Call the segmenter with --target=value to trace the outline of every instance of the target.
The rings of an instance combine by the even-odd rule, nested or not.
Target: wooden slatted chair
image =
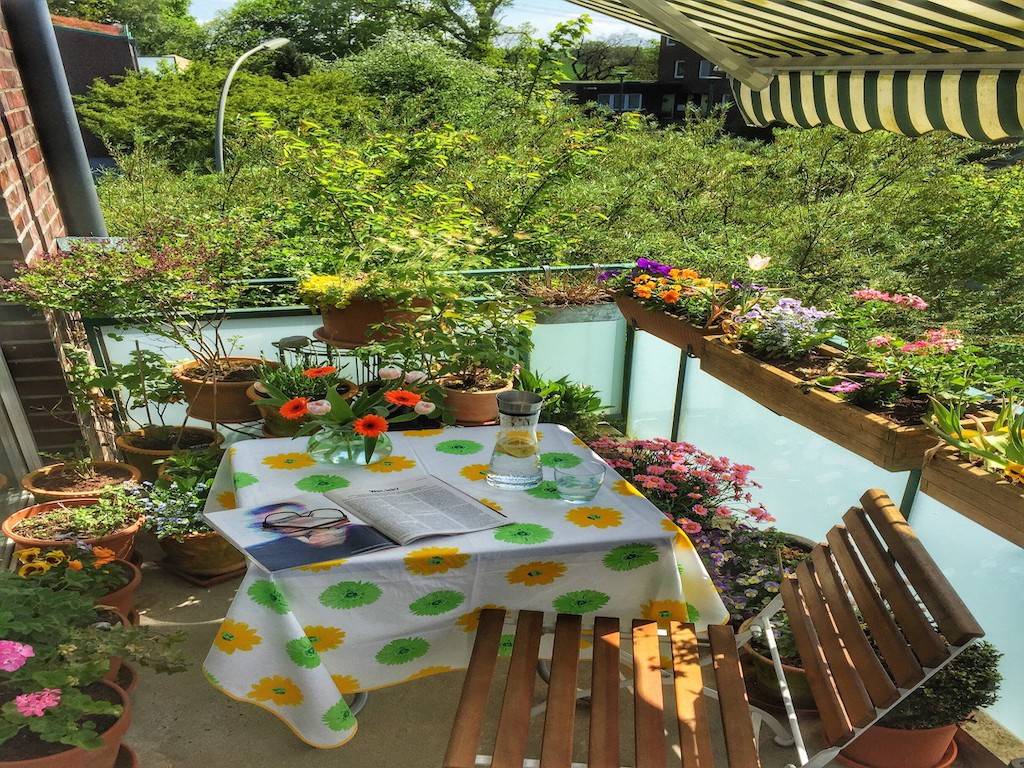
[[[736,637],[728,626],[709,626],[710,658],[701,662],[694,625],[672,622],[660,639],[671,646],[672,675],[662,675],[658,624],[639,619],[621,636],[618,619],[600,617],[595,620],[588,763],[572,763],[572,750],[581,618],[560,614],[556,621],[540,762],[525,758],[543,619],[542,613],[520,611],[492,757],[477,755],[505,614],[498,610],[484,610],[445,760],[445,768],[491,765],[500,768],[618,768],[619,764],[619,677],[620,641],[625,638],[633,656],[635,768],[666,767],[663,681],[673,687],[683,768],[713,768],[713,759],[704,694],[718,698],[729,765],[734,768],[759,766],[757,749],[759,724],[768,723],[775,729],[777,744],[794,744],[800,766],[822,768],[844,747],[984,634],[982,630],[895,505],[881,490],[870,490],[861,497],[862,508],[851,508],[794,574],[783,578],[779,595],[752,621],[752,629]],[[809,756],[785,679],[770,618],[785,611],[821,720],[826,747]],[[759,710],[748,707],[737,650],[753,634],[762,635],[771,653],[793,739],[780,738],[781,726]],[[717,691],[704,687],[700,666],[713,664]]]

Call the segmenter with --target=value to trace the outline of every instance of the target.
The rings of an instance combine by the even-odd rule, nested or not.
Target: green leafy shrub
[[[590,440],[597,436],[597,427],[605,407],[602,403],[598,392],[592,387],[571,381],[567,375],[555,380],[546,380],[539,375],[522,369],[518,375],[518,388],[538,394],[544,399],[539,421],[564,425],[582,440]]]

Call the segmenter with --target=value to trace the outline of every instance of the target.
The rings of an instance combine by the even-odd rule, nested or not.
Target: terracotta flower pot
[[[142,571],[134,564],[126,560],[116,559],[116,563],[130,573],[129,582],[120,588],[93,601],[96,606],[109,606],[126,616],[135,609],[135,597],[142,578]]]
[[[760,653],[749,642],[741,648],[749,656],[754,672],[753,679],[746,681],[756,686],[756,693],[773,704],[783,705],[781,691],[771,658]],[[801,668],[783,663],[783,670],[794,706],[799,710],[816,711],[816,705],[808,683],[805,671]]]
[[[194,576],[208,578],[230,573],[244,566],[245,560],[244,556],[219,534],[211,531],[188,536],[181,540],[170,538],[159,539],[159,543],[165,554],[169,565],[174,569]]]
[[[103,680],[101,684],[112,690],[119,699],[118,703],[122,708],[122,714],[113,725],[100,735],[102,746],[95,749],[84,749],[79,747],[67,748],[60,752],[43,757],[20,760],[0,760],[0,768],[114,768],[121,748],[121,742],[131,722],[131,705],[128,696],[117,685]]]
[[[118,624],[127,627],[134,625],[125,614],[110,608],[109,610],[99,611],[100,617],[99,621],[108,621],[111,625]],[[109,668],[103,679],[108,682],[116,683],[121,674],[121,669],[124,663],[122,657],[118,656],[111,656],[109,659]]]
[[[215,430],[201,427],[187,426],[182,429],[185,434],[205,437],[207,446],[200,444],[178,449],[155,449],[139,447],[133,444],[133,439],[144,437],[144,430],[137,430],[121,435],[116,436],[115,442],[124,457],[126,462],[140,471],[142,480],[149,481],[156,481],[160,462],[177,452],[192,450],[200,450],[208,446],[219,446],[223,441],[223,436]]]
[[[214,423],[237,423],[257,420],[250,401],[245,392],[255,381],[256,377],[235,381],[209,381],[195,377],[193,373],[201,364],[194,360],[177,365],[171,373],[181,384],[189,403],[188,415],[197,419]],[[253,357],[228,357],[223,362],[244,366],[276,365],[278,364]]]
[[[30,493],[38,503],[78,499],[85,497],[94,497],[100,488],[95,488],[87,492],[72,490],[63,490],[39,486],[40,481],[52,474],[57,473],[63,468],[64,463],[59,463],[40,468],[30,473],[23,478],[21,482],[23,489]],[[120,462],[97,461],[92,463],[96,469],[108,473],[123,476],[124,480],[112,480],[106,487],[139,482],[141,478],[141,473],[136,467]]]
[[[136,754],[133,749],[122,743],[115,763],[114,768],[139,768],[140,763]]]
[[[876,725],[872,726],[841,751],[837,761],[854,768],[946,768],[954,762],[957,754],[957,747],[954,738],[957,728],[956,724],[934,728],[915,730],[897,729]]]
[[[254,405],[264,422],[264,434],[269,437],[292,437],[308,419],[304,417],[296,420],[287,419],[281,415],[276,407],[260,404],[266,397],[256,390],[254,383],[246,391],[247,397]],[[346,400],[351,400],[359,393],[359,386],[345,379],[339,387],[339,394]]]
[[[57,540],[37,539],[16,533],[16,525],[22,520],[57,507],[76,507],[89,506],[98,502],[97,498],[80,498],[63,501],[43,503],[24,508],[12,514],[0,524],[3,533],[15,543],[15,551],[31,547],[69,551],[75,545],[75,540]],[[118,558],[128,561],[134,546],[134,539],[141,527],[144,518],[140,518],[127,527],[102,537],[77,539],[92,547],[99,546],[113,550]]]
[[[497,395],[502,392],[512,390],[512,383],[509,379],[500,387],[486,391],[470,392],[443,386],[445,405],[453,413],[456,424],[470,426],[484,424],[498,420],[498,408]]]
[[[390,338],[390,334],[372,333],[371,326],[385,322],[408,322],[416,318],[416,313],[410,310],[403,310],[397,302],[375,299],[353,299],[344,308],[320,307],[323,325],[317,335],[323,340],[334,345],[344,347],[358,347],[373,341],[382,341]],[[413,299],[409,305],[413,307],[423,308],[431,305],[427,299]]]

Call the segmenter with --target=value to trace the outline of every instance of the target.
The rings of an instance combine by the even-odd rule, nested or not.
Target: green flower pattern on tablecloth
[[[659,558],[656,546],[649,544],[637,543],[618,546],[607,553],[603,559],[604,565],[613,571],[631,571],[657,562]]]
[[[560,498],[555,481],[543,481],[537,486],[525,492],[534,498],[551,500]]]
[[[205,669],[203,669],[203,674],[209,683],[216,687],[221,687],[221,684],[218,678],[211,673]]]
[[[323,723],[331,730],[339,732],[347,731],[355,727],[356,719],[352,713],[347,703],[342,699],[326,711],[322,718]]]
[[[247,593],[254,602],[269,609],[278,614],[283,615],[289,611],[289,606],[287,600],[279,588],[273,582],[266,580],[257,580],[250,586]]]
[[[553,537],[553,531],[541,525],[529,523],[511,524],[500,527],[496,530],[494,535],[496,540],[511,544],[530,545],[544,543]]]
[[[540,462],[544,467],[555,468],[569,468],[577,466],[582,462],[581,458],[573,453],[563,452],[545,452],[540,454]]]
[[[338,475],[320,474],[315,475],[310,475],[299,480],[295,483],[295,487],[299,490],[312,493],[325,493],[330,491],[344,488],[350,485],[349,480]]]
[[[567,593],[555,599],[552,604],[555,610],[560,613],[579,614],[591,613],[601,609],[609,602],[610,598],[607,594],[594,590],[580,590]]]
[[[502,657],[507,657],[511,656],[513,650],[515,635],[513,634],[503,634],[500,638],[498,650],[498,655]]]
[[[314,668],[320,665],[321,661],[319,655],[308,637],[303,637],[291,640],[286,645],[286,652],[290,659],[297,665],[304,668]]]
[[[464,456],[478,453],[485,447],[480,443],[469,440],[460,440],[459,439],[442,441],[435,446],[436,451],[443,453],[460,456]]]
[[[375,657],[378,663],[391,666],[409,663],[429,652],[430,645],[428,641],[419,637],[399,639],[392,641],[379,650]]]
[[[238,490],[251,485],[257,484],[259,480],[255,475],[245,472],[235,472],[233,475],[233,483],[236,491]]]
[[[452,590],[439,590],[430,593],[412,602],[409,607],[412,613],[419,616],[436,616],[453,610],[461,605],[465,600],[465,594]]]
[[[351,581],[344,581],[326,588],[321,594],[319,600],[325,607],[337,609],[352,609],[367,606],[377,601],[382,596],[382,589],[377,585],[371,582]]]

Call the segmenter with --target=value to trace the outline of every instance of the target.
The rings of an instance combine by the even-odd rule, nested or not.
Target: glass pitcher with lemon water
[[[486,480],[489,485],[504,490],[526,490],[536,487],[542,480],[542,471],[539,454],[539,441],[536,430],[543,402],[542,397],[534,393],[512,390],[497,395],[500,424]]]

